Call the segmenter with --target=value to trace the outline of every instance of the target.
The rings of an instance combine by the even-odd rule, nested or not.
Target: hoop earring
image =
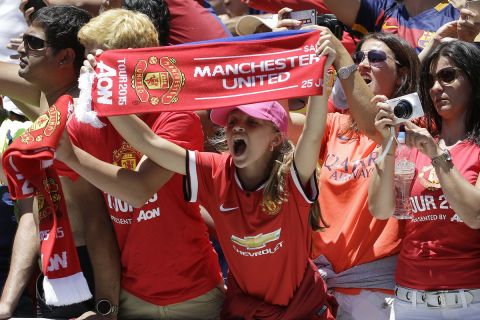
[[[270,146],[270,151],[273,152],[274,150],[274,146],[272,143]]]

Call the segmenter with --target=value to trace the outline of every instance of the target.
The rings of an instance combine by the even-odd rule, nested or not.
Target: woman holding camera
[[[342,83],[349,106],[350,114],[329,113],[319,159],[322,166],[319,182],[321,191],[319,198],[322,213],[331,226],[326,231],[314,235],[312,256],[319,268],[325,272],[327,285],[332,289],[339,304],[337,319],[364,319],[383,320],[388,319],[390,306],[384,299],[393,297],[394,282],[393,277],[402,237],[401,227],[395,218],[384,221],[373,218],[368,208],[368,181],[374,169],[374,162],[382,153],[375,134],[374,119],[377,110],[370,104],[361,103],[352,92],[351,82],[353,77],[360,76],[369,88],[362,94],[372,97],[372,93],[390,98],[398,97],[416,91],[419,62],[415,52],[406,41],[392,34],[376,33],[367,36],[359,43],[352,59],[345,50],[337,50],[338,54],[337,60],[343,61],[342,68],[337,68],[337,73]]]
[[[480,92],[480,50],[474,45],[459,40],[440,44],[422,63],[420,83],[420,95],[426,116],[426,130],[406,121],[406,143],[412,148],[412,158],[415,162],[416,172],[412,186],[410,199],[414,218],[406,222],[404,239],[397,266],[394,311],[396,319],[477,319],[480,312],[480,184]],[[369,203],[372,214],[381,219],[389,218],[394,213],[394,159],[392,150],[379,165],[371,180],[369,190]],[[384,142],[389,138],[393,115],[388,106],[379,102],[379,110],[374,123]]]

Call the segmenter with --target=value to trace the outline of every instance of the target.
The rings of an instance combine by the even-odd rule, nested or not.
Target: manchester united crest
[[[33,123],[31,127],[26,130],[20,137],[21,141],[26,144],[34,142],[38,142],[42,141],[44,137],[48,137],[52,135],[56,129],[60,125],[61,117],[61,113],[54,104],[48,111],[47,113],[42,115]]]
[[[45,197],[41,194],[38,195],[38,199],[39,219],[41,220],[45,218],[54,212],[58,211],[59,206],[61,199],[60,187],[54,179],[50,178],[45,178],[43,182],[45,190],[49,193],[53,203],[53,207],[52,209],[46,201],[45,202]]]
[[[127,142],[123,141],[119,149],[113,151],[113,164],[120,167],[132,170],[135,170],[138,161],[142,155],[136,150],[130,146]]]
[[[425,165],[420,171],[418,177],[421,184],[427,189],[431,191],[437,190],[441,188],[440,182],[437,175],[435,170],[432,165]]]
[[[154,106],[160,104],[166,105],[178,102],[178,96],[185,83],[185,76],[176,65],[176,61],[172,58],[168,57],[159,57],[151,56],[146,60],[142,59],[137,61],[132,79],[132,86],[135,91],[138,98],[141,102],[148,102]]]

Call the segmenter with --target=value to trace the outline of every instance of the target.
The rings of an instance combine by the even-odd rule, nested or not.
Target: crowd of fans
[[[25,317],[103,319],[480,319],[480,91],[480,46],[474,41],[480,30],[480,7],[462,1],[416,0],[59,0],[0,0],[0,90],[3,122],[0,127],[1,152],[64,94],[79,101],[79,75],[94,72],[98,51],[132,48],[148,48],[292,29],[310,29],[318,35],[316,54],[326,60],[323,95],[188,112],[166,112],[101,118],[105,126],[97,129],[71,116],[56,151],[56,169],[59,174],[78,257],[93,298],[78,303],[56,306],[47,303],[44,276],[40,271],[39,197],[11,200],[3,171],[0,175],[0,318]],[[413,219],[395,219],[395,134],[403,130],[416,168],[409,198]],[[425,115],[398,125],[388,100],[416,92],[419,96]],[[325,17],[308,26],[290,16],[293,11],[312,9]]]

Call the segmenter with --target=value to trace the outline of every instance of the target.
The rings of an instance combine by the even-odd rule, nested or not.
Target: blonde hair
[[[123,9],[111,9],[104,12],[98,16],[92,19],[79,30],[78,37],[80,42],[86,47],[93,47],[97,46],[101,49],[105,50],[116,49],[154,47],[159,45],[157,32],[152,22],[146,15],[139,12]]]
[[[262,204],[262,210],[270,215],[275,215],[280,211],[283,204],[288,201],[288,192],[286,180],[293,162],[295,148],[291,140],[285,139],[283,143],[275,152],[277,153],[274,162],[271,172],[264,189],[264,194]],[[330,226],[324,219],[321,213],[320,207],[317,198],[311,205],[309,211],[309,224],[314,231],[323,231]],[[317,175],[317,170],[313,173]]]
[[[273,165],[263,191],[262,210],[268,215],[276,215],[280,211],[283,204],[288,201],[288,196],[287,179],[291,166],[293,162],[295,147],[290,140],[284,139],[282,144],[274,150],[275,153]],[[321,213],[320,207],[317,198],[311,205],[309,213],[309,224],[314,231],[323,231],[330,226],[324,219]],[[215,138],[209,139],[211,144],[216,147],[218,151],[223,152],[229,151],[226,141],[225,132],[223,129],[218,131]],[[315,170],[315,175],[319,172]]]

